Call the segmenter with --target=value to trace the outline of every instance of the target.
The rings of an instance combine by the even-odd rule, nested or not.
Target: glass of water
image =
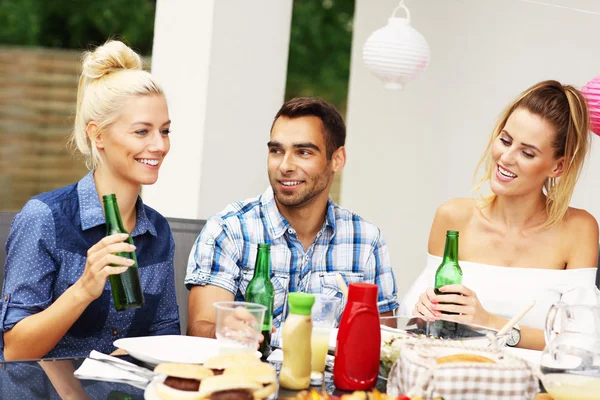
[[[262,333],[261,333],[266,307],[259,304],[244,302],[229,301],[227,302],[218,302],[212,303],[216,310],[216,336],[220,349],[220,354],[233,353],[256,353]]]

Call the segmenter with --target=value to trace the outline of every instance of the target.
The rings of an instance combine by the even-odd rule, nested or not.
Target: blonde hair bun
[[[121,70],[141,70],[143,65],[142,61],[139,55],[126,45],[120,41],[113,40],[107,42],[103,45],[98,47],[93,51],[84,53],[82,69],[82,76],[89,79],[99,79],[111,73]]]
[[[124,105],[134,96],[157,95],[164,96],[162,89],[149,72],[142,69],[143,65],[142,58],[134,51],[121,41],[111,40],[92,51],[85,52],[83,56],[82,71],[79,81],[77,96],[77,106],[73,131],[70,142],[85,157],[88,168],[93,169],[97,167],[102,160],[99,151],[93,143],[98,135],[110,127],[120,116]],[[87,131],[88,124],[95,121],[95,130]]]

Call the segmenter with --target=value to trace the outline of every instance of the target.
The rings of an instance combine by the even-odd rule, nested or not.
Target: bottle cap
[[[310,315],[312,307],[314,303],[315,299],[314,295],[305,293],[293,292],[288,295],[289,312],[292,314],[306,315]]]
[[[270,244],[263,243],[259,243],[261,244],[258,244],[258,249],[259,251],[264,250],[262,251],[266,250],[269,251],[270,249]]]
[[[349,284],[348,302],[354,302],[377,303],[377,299],[379,287],[375,284],[368,283],[364,282],[354,282]]]
[[[459,231],[453,230],[448,230],[447,233],[448,236],[457,236],[459,235]]]

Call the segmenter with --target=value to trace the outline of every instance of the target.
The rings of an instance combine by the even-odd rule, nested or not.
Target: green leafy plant
[[[122,38],[131,46],[143,54],[150,54],[152,49],[156,0],[106,0],[100,1],[78,0],[0,0],[0,43],[5,44],[74,49],[88,48],[92,44],[101,44],[108,38],[115,37]]]

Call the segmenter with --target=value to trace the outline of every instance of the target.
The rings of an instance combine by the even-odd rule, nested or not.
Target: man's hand
[[[224,318],[221,324],[217,320],[217,335],[221,335],[225,337],[230,337],[237,342],[249,343],[256,340],[260,343],[265,338],[258,332],[255,329],[257,322],[253,315],[243,307],[236,307],[233,311],[224,316]]]
[[[190,336],[196,336],[214,338],[216,337],[215,327],[216,321],[216,312],[213,304],[217,302],[234,300],[234,294],[220,287],[212,285],[196,286],[191,288],[188,300],[188,323],[187,334]]]

